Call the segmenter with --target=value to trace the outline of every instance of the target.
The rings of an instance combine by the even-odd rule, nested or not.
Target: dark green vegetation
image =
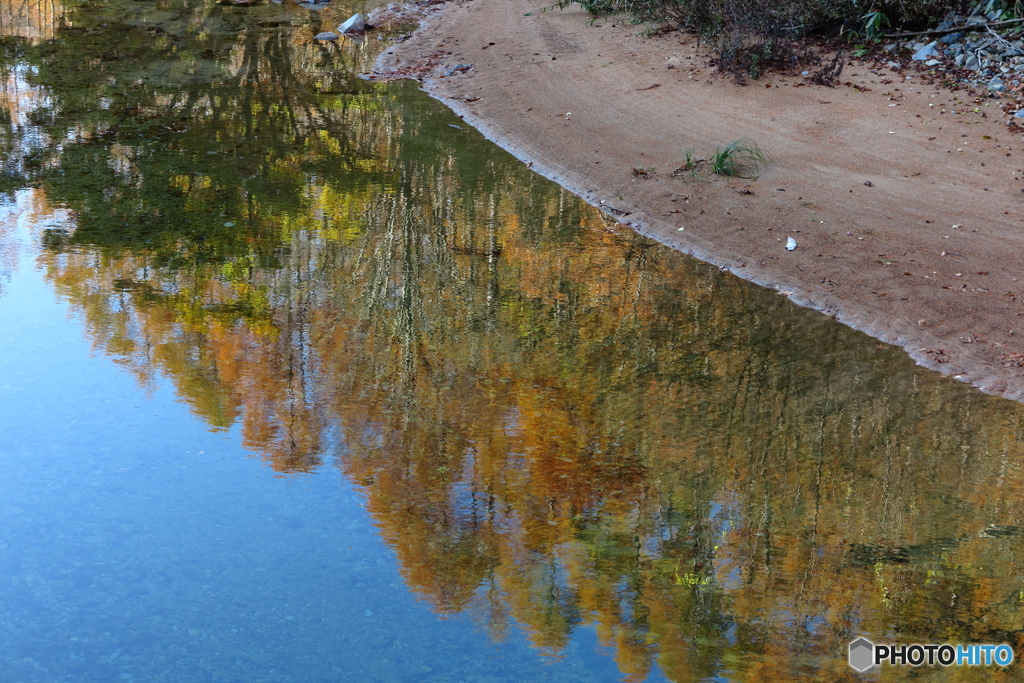
[[[756,77],[767,67],[786,69],[818,61],[805,40],[818,37],[879,37],[886,28],[927,28],[941,21],[951,12],[968,11],[975,6],[962,0],[883,0],[877,3],[866,3],[855,0],[788,0],[784,2],[764,2],[760,0],[560,0],[556,7],[578,4],[593,14],[626,14],[637,22],[659,27],[690,29],[711,43],[716,50],[719,68],[724,71],[749,74]],[[1002,0],[986,0],[978,11],[1018,13],[1021,4]]]

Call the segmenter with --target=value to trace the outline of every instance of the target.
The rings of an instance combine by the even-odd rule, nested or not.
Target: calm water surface
[[[1024,489],[1021,407],[914,367],[900,352],[631,234],[514,161],[410,85],[374,85],[356,79],[385,42],[315,46],[309,36],[336,24],[353,10],[269,3],[243,9],[190,0],[0,0],[0,194],[0,682],[9,683],[152,681],[219,682],[841,681],[861,679],[845,664],[845,644],[858,635],[904,642],[1009,642],[1024,654]],[[1016,667],[1005,670],[884,670],[869,679],[1014,680]]]

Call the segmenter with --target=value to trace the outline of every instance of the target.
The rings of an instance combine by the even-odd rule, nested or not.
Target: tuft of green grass
[[[700,157],[691,149],[684,150],[684,163],[672,172],[673,176],[687,176],[689,180],[706,180],[713,175],[717,175],[751,179],[758,177],[760,171],[768,166],[772,160],[770,156],[755,143],[748,139],[741,139],[716,149],[710,157]]]
[[[772,158],[755,143],[748,139],[740,139],[722,147],[717,148],[708,161],[711,174],[742,178],[757,178],[761,170],[767,167]]]
[[[707,163],[707,159],[697,156],[692,150],[688,149],[684,151],[684,163],[671,174],[677,176],[684,175],[688,175],[690,180],[698,180],[698,170]]]

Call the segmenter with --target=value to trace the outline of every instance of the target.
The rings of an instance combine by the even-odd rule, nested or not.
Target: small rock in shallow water
[[[314,39],[320,41],[334,41],[338,40],[339,36],[338,34],[331,32],[322,32],[313,37]]]
[[[362,14],[357,13],[341,24],[338,28],[338,32],[342,34],[357,34],[365,32],[366,28],[366,21]]]

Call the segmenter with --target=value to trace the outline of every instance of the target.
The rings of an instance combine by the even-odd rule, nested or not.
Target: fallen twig
[[[1003,37],[989,27],[988,31],[996,40],[1003,44],[1003,46],[1012,50],[1014,54],[1014,56],[1018,56],[1024,53],[1021,49],[1011,43]]]
[[[904,38],[935,35],[943,35],[951,33],[981,31],[987,30],[1024,22],[1024,18],[1020,18],[998,22],[992,22],[975,24],[944,29],[935,29],[924,31],[893,34],[888,34],[883,37],[887,38]]]

